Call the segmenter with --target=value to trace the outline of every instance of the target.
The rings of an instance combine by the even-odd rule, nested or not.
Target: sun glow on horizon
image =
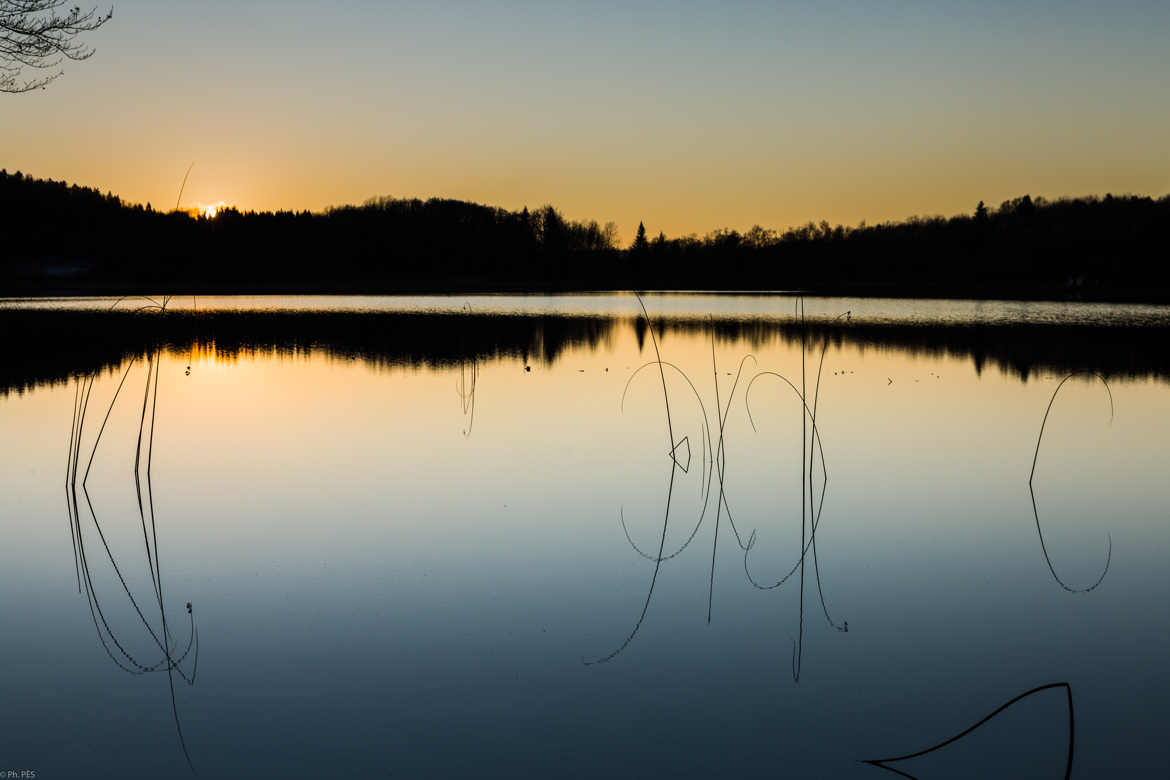
[[[3,165],[204,220],[231,218],[211,197],[230,195],[239,211],[323,211],[385,195],[464,200],[515,211],[551,204],[569,219],[616,223],[626,246],[642,222],[650,236],[679,237],[758,225],[783,232],[813,222],[848,225],[970,213],[981,199],[990,206],[1029,193],[1033,198],[1130,193],[1161,197],[1170,185],[1170,94],[1164,82],[1170,6],[1165,0],[1061,3],[1055,26],[1051,3],[747,3],[682,3],[666,20],[659,2],[574,4],[554,3],[248,3],[243,33],[192,3],[130,2],[135,7],[90,37],[100,52],[43,91],[21,100],[20,114],[0,112]],[[69,132],[86,138],[86,144],[60,143]],[[320,88],[304,89],[305,67]]]
[[[199,204],[196,209],[199,215],[208,219],[214,219],[219,212],[230,207],[225,201],[221,200],[215,203],[207,205]]]

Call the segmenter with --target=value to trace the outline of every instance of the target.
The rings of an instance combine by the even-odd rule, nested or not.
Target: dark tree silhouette
[[[648,243],[644,223],[640,221],[638,227],[635,239],[631,247],[632,250],[636,252],[644,252],[648,247]]]
[[[1170,265],[1165,259],[1170,197],[1113,196],[1055,200],[1022,196],[974,216],[923,217],[859,227],[811,223],[780,232],[756,226],[746,231],[717,230],[703,236],[648,238],[644,225],[629,250],[616,248],[616,229],[593,220],[569,220],[552,206],[516,212],[462,201],[381,198],[320,213],[222,210],[212,218],[125,203],[112,194],[0,170],[0,286],[4,295],[157,292],[392,292],[638,289],[804,290],[815,293],[1170,301]]]
[[[66,59],[76,61],[87,59],[94,54],[94,49],[78,40],[79,35],[99,28],[112,18],[112,7],[103,14],[92,8],[86,11],[75,5],[64,12],[65,0],[0,0],[0,92],[21,93],[44,87],[64,73],[60,70],[48,74],[24,76],[25,69],[46,71],[56,68]]]

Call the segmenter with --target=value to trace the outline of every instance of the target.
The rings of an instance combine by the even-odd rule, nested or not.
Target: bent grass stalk
[[[1085,588],[1076,588],[1067,584],[1057,573],[1048,551],[1041,526],[1034,484],[1040,449],[1049,415],[1061,390],[1068,381],[1076,376],[1083,375],[1100,380],[1104,386],[1109,399],[1110,409],[1110,424],[1114,417],[1114,401],[1108,381],[1103,375],[1095,372],[1077,372],[1064,377],[1055,389],[1050,399],[1043,418],[1037,440],[1028,483],[1032,508],[1038,536],[1046,563],[1053,577],[1060,587],[1071,593],[1087,593],[1096,589],[1103,581],[1109,569],[1111,561],[1111,534],[1106,533],[1107,539],[1106,559],[1103,569],[1095,582]]]
[[[848,624],[838,625],[829,615],[823,591],[815,545],[817,529],[823,509],[827,471],[816,415],[828,337],[823,344],[817,371],[817,385],[812,408],[807,403],[807,392],[776,372],[758,372],[745,388],[745,404],[753,429],[757,431],[747,395],[755,381],[765,375],[776,376],[788,384],[801,401],[803,434],[802,439],[801,509],[802,527],[801,553],[792,570],[772,586],[762,586],[752,577],[747,559],[758,533],[753,530],[746,543],[736,524],[727,498],[726,483],[726,424],[747,360],[756,358],[748,354],[741,359],[725,404],[720,393],[714,331],[712,326],[712,371],[715,388],[715,408],[718,431],[717,442],[712,442],[712,427],[702,395],[684,370],[662,358],[658,337],[643,300],[636,296],[651,337],[656,358],[636,368],[626,382],[621,398],[622,412],[632,383],[645,370],[655,366],[663,390],[671,463],[666,492],[667,501],[656,554],[643,550],[632,538],[624,513],[624,507],[619,508],[620,523],[627,542],[636,553],[655,565],[647,595],[633,629],[614,651],[593,661],[584,661],[587,665],[608,662],[628,647],[644,622],[662,564],[681,554],[695,539],[707,515],[715,479],[718,483],[708,591],[707,623],[712,621],[714,583],[721,518],[726,514],[739,546],[744,552],[745,573],[752,584],[763,589],[777,588],[799,568],[802,572],[800,628],[801,640],[794,641],[793,676],[799,679],[799,651],[803,643],[803,568],[808,550],[812,547],[819,598],[827,621],[840,631],[848,631]],[[688,471],[678,460],[677,451],[685,441],[676,440],[666,373],[667,368],[681,377],[691,389],[702,415],[700,443],[702,450],[703,471],[699,487],[702,503],[694,526],[679,546],[667,554],[665,544],[670,519],[675,481],[679,470]],[[818,501],[813,487],[813,470],[818,454],[824,479]],[[802,385],[806,384],[803,365],[807,348],[802,330]],[[803,301],[799,301],[798,316],[803,326]]]
[[[1003,712],[1024,699],[1047,690],[1063,688],[1066,694],[1068,709],[1068,720],[1069,732],[1064,779],[1071,778],[1074,754],[1075,732],[1075,721],[1073,701],[1070,684],[1066,682],[1058,682],[1039,686],[1029,690],[1011,699],[986,716],[958,734],[928,748],[900,756],[878,759],[863,760],[862,762],[914,780],[914,775],[887,765],[893,763],[920,757],[936,751],[965,737],[990,721]]]
[[[594,665],[608,662],[617,656],[631,643],[641,626],[649,609],[658,575],[662,564],[662,553],[664,549],[669,520],[675,477],[680,466],[673,454],[677,443],[674,437],[669,400],[669,395],[656,334],[642,298],[636,296],[643,313],[647,321],[658,364],[663,393],[671,459],[671,468],[667,491],[666,505],[658,553],[654,562],[654,568],[646,597],[640,613],[631,631],[620,645],[608,654],[592,661],[583,659],[584,665]]]
[[[176,656],[164,601],[152,480],[154,433],[156,423],[161,350],[157,346],[147,354],[146,379],[133,468],[137,503],[153,593],[159,612],[159,629],[151,624],[133,593],[110,544],[89,491],[88,481],[108,423],[137,358],[131,358],[110,400],[88,456],[84,472],[79,480],[81,447],[97,372],[78,378],[75,389],[66,474],[66,502],[79,592],[84,592],[96,633],[105,652],[120,669],[134,675],[167,671],[172,713],[184,759],[193,773],[194,768],[183,732],[175,695],[175,674],[189,685],[194,685],[198,663],[198,633],[191,604],[186,605],[189,618],[189,637],[183,653]],[[135,614],[162,657],[156,662],[146,663],[129,651],[111,624],[98,592],[87,547],[79,494],[79,485],[88,520],[97,534],[110,566]],[[164,313],[171,297],[165,296],[161,302],[153,300],[136,310],[154,309]],[[192,658],[190,672],[182,667],[188,657]],[[148,514],[151,528],[148,536],[146,525]],[[146,444],[143,474],[143,440]],[[118,299],[112,309],[125,299]],[[149,405],[149,433],[147,427]]]
[[[744,551],[744,570],[749,582],[758,589],[769,590],[778,588],[800,570],[798,637],[793,641],[792,671],[794,680],[799,681],[803,646],[805,565],[809,548],[813,550],[814,569],[819,597],[827,622],[838,631],[848,632],[848,622],[838,625],[830,615],[825,601],[816,548],[816,535],[823,512],[828,480],[827,466],[817,418],[817,409],[825,355],[828,347],[828,336],[825,337],[819,358],[812,407],[808,403],[806,363],[807,339],[804,303],[802,298],[797,300],[795,316],[801,327],[801,387],[797,387],[795,383],[782,374],[772,371],[759,372],[751,381],[745,393],[745,405],[753,430],[758,431],[750,406],[750,392],[756,381],[765,376],[771,376],[784,382],[796,395],[801,407],[802,446],[801,451],[801,502],[800,506],[801,532],[800,553],[790,570],[769,586],[761,583],[751,573],[748,558],[757,538],[754,532]],[[815,464],[818,454],[822,472],[819,499],[814,484]],[[848,318],[851,313],[845,312],[833,320]]]
[[[460,366],[460,377],[456,385],[456,392],[460,399],[463,415],[466,420],[466,425],[462,432],[464,438],[469,438],[474,425],[477,383],[479,372],[478,362],[473,356],[470,361],[461,355],[467,353],[468,349],[461,349]],[[468,302],[463,309],[470,316],[472,311]]]

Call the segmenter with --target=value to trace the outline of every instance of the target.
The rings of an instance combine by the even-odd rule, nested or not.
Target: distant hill
[[[719,230],[702,237],[637,239],[628,250],[617,247],[614,226],[566,219],[552,206],[518,212],[455,200],[379,199],[323,212],[241,212],[228,207],[211,218],[124,203],[111,193],[0,171],[0,296],[71,293],[350,292],[636,289],[797,289],[820,293],[986,297],[1170,300],[1170,197],[1103,196],[1050,201],[1025,195],[989,209],[979,204],[971,215],[923,218],[858,227],[811,224],[781,232],[755,227],[745,232]]]

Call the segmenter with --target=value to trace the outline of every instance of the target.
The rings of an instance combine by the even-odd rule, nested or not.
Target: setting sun
[[[210,219],[215,218],[218,213],[228,206],[227,204],[222,200],[211,205],[199,205],[199,213],[204,217]]]

